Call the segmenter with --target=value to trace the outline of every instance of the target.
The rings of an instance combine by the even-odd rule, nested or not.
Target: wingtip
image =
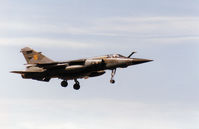
[[[22,74],[24,72],[22,71],[10,71],[10,73]]]

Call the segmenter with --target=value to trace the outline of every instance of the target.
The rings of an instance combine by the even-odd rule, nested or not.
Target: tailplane
[[[28,47],[24,47],[26,48],[21,49],[21,51],[23,54],[28,64],[32,64],[45,63],[50,63],[54,62],[54,61],[45,56],[40,52],[36,52],[36,51]]]

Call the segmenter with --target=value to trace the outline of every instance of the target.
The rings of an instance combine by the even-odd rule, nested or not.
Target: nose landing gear
[[[111,78],[110,83],[114,84],[115,82],[114,77],[116,73],[116,69],[113,69],[111,74]]]

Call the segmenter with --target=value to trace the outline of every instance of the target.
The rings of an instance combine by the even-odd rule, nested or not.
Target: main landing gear
[[[113,69],[111,74],[111,78],[110,83],[114,84],[115,82],[114,77],[116,73],[116,69]]]
[[[80,88],[80,83],[76,80],[78,79],[74,79],[75,83],[73,86],[73,87],[75,90],[79,90]],[[62,88],[63,87],[67,87],[68,86],[68,82],[65,80],[64,79],[61,83]]]
[[[80,85],[78,81],[77,80],[76,78],[75,81],[75,85],[74,83],[73,87],[75,90],[79,90],[80,89]]]

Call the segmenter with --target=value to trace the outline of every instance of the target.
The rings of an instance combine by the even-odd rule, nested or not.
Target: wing
[[[42,81],[49,82],[51,78],[47,77],[44,76],[44,77],[37,76],[40,75],[44,72],[42,71],[11,71],[11,73],[14,73],[21,74],[22,78],[27,79],[31,79],[39,81]]]
[[[64,69],[69,66],[78,65],[84,65],[86,60],[87,59],[80,59],[78,60],[74,60],[62,62],[58,62],[46,63],[40,63],[34,64],[32,65],[36,65],[36,67],[42,68],[47,70],[58,69]]]
[[[23,74],[30,73],[42,73],[43,71],[38,72],[40,71],[11,71],[11,73]]]
[[[74,65],[78,65],[85,64],[83,63],[87,60],[85,59],[80,59],[76,60],[73,60],[60,62],[56,62],[44,63],[35,63],[39,66],[44,66],[51,65],[64,64]]]

